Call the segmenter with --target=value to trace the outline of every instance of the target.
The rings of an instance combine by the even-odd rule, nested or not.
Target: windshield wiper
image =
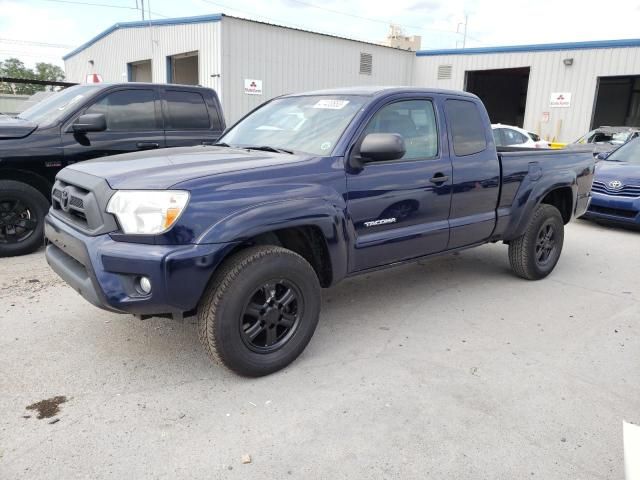
[[[230,145],[224,142],[216,142],[218,143],[214,143],[213,146],[226,147],[230,147]]]
[[[276,153],[280,153],[293,154],[294,152],[290,150],[265,145],[263,146],[242,146],[242,148],[249,150],[256,150],[272,152]]]

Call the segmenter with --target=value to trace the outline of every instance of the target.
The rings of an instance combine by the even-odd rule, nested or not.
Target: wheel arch
[[[50,204],[51,191],[53,184],[45,177],[36,173],[24,170],[12,168],[0,168],[0,180],[8,180],[20,182],[31,186],[40,192]]]
[[[236,245],[227,253],[225,258],[242,249],[255,245],[276,245],[296,252],[310,263],[318,276],[321,286],[328,287],[346,276],[348,260],[344,210],[322,199],[297,199],[268,203],[251,207],[220,220],[199,238],[199,243],[213,243],[228,242]]]

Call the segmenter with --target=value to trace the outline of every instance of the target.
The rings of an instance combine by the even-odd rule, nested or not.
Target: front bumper
[[[605,193],[592,192],[592,200],[583,218],[587,218],[605,220],[623,224],[634,225],[640,226],[640,197],[635,198],[604,194]]]
[[[214,271],[234,244],[174,245],[149,245],[114,241],[109,235],[88,236],[49,214],[45,220],[45,236],[48,242],[45,254],[47,261],[53,270],[88,301],[97,307],[114,312],[141,315],[169,315],[177,317],[195,309]],[[151,279],[152,289],[150,294],[144,296],[135,288],[136,281],[141,275]]]

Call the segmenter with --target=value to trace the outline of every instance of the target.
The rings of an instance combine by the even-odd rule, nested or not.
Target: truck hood
[[[185,147],[130,153],[82,162],[68,167],[67,168],[106,179],[112,189],[165,189],[182,182],[208,176],[237,171],[281,165],[303,161],[309,157],[303,156],[226,147],[204,146]]]
[[[594,180],[606,183],[610,181],[617,180],[621,181],[625,185],[640,185],[640,164],[634,164],[625,162],[605,161],[597,162]]]
[[[0,139],[13,139],[26,137],[32,133],[37,127],[37,125],[31,122],[25,120],[4,115],[0,115]]]

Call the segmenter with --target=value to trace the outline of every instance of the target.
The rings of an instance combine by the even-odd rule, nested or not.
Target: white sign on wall
[[[262,84],[262,80],[250,79],[244,79],[244,93],[250,95],[262,95],[263,93]]]
[[[556,92],[551,94],[550,99],[550,108],[563,108],[570,107],[571,101],[571,92]]]

